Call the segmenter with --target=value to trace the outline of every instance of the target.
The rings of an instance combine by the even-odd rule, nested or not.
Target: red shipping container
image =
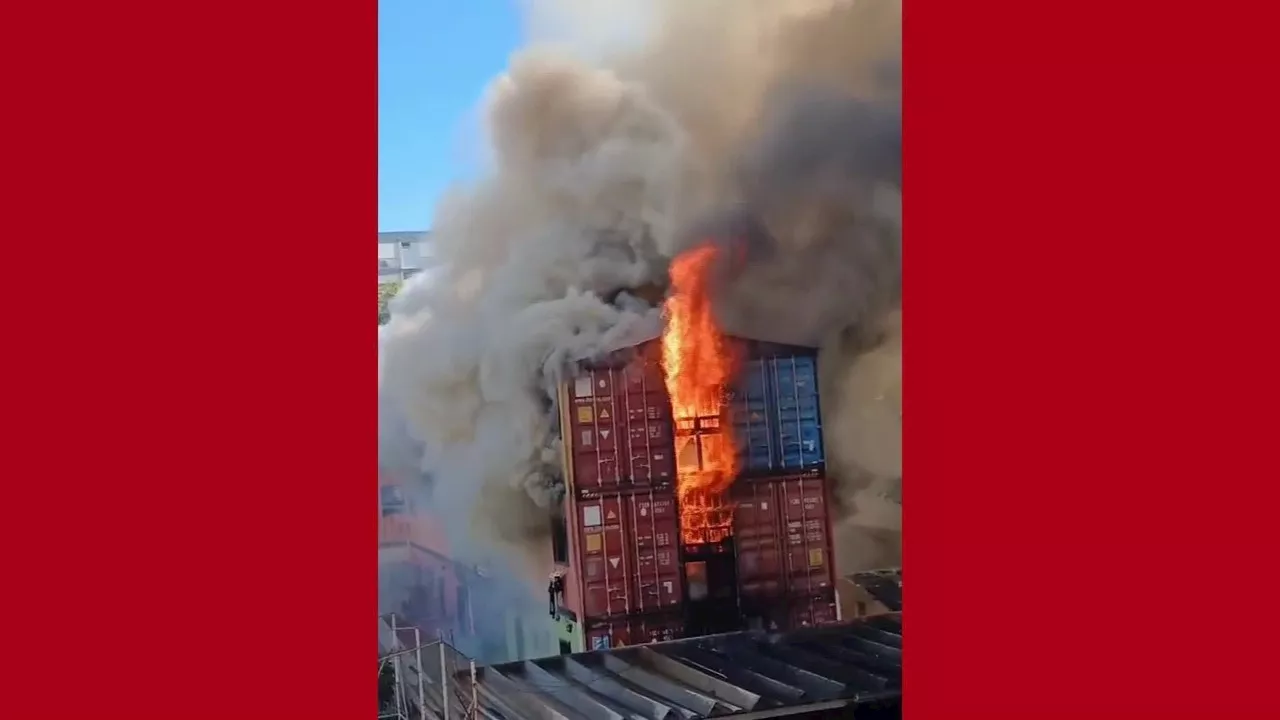
[[[837,604],[834,591],[811,597],[783,599],[774,598],[771,603],[764,605],[762,615],[753,617],[748,629],[762,629],[771,631],[790,630],[834,624],[838,621]]]
[[[667,486],[675,480],[671,412],[660,366],[655,360],[639,355],[623,367],[600,367],[588,369],[571,383],[567,395],[569,424],[564,438],[571,457],[574,489],[578,492],[609,491],[634,487]]]
[[[594,624],[586,630],[586,650],[600,650],[683,638],[684,619],[679,613],[651,616],[627,617]]]
[[[773,479],[739,480],[732,491],[734,506],[734,532],[740,597],[754,602],[787,604],[790,598],[815,597],[834,589],[834,578],[828,510],[828,480],[824,477],[791,476]]]
[[[788,619],[790,629],[828,625],[838,622],[838,615],[837,604],[834,591],[829,591],[823,595],[798,601],[791,608],[791,613]]]
[[[588,500],[580,500],[575,507],[581,541],[581,583],[584,595],[584,617],[589,620],[679,608],[683,598],[678,549],[679,527],[675,499],[671,491],[649,491],[621,495],[611,494]]]

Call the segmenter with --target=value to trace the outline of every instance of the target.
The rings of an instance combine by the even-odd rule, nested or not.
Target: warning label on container
[[[578,422],[581,424],[589,424],[593,422],[593,412],[591,407],[586,405],[578,406]]]
[[[592,396],[592,385],[590,377],[585,377],[576,378],[574,386],[574,393],[577,398],[587,398]]]
[[[610,645],[608,636],[596,636],[592,638],[592,646],[593,650],[604,650],[609,649]]]

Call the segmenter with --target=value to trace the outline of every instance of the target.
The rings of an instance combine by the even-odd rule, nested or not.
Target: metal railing
[[[436,718],[470,720],[479,717],[475,662],[440,639],[423,641],[421,629],[415,626],[399,625],[400,617],[391,614],[390,618],[379,616],[390,626],[390,647],[380,648],[379,661],[379,679],[386,673],[391,673],[391,697],[382,697],[382,687],[380,683],[379,718],[389,720],[423,720]],[[400,639],[407,630],[413,633],[413,642],[410,647]]]

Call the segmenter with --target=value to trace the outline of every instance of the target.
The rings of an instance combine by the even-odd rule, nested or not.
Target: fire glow
[[[716,324],[711,310],[708,282],[717,257],[717,248],[706,244],[681,254],[672,263],[670,270],[672,291],[664,304],[664,328],[662,338],[662,364],[676,427],[677,493],[684,543],[713,542],[731,534],[732,512],[722,498],[736,476],[736,451],[727,423],[721,422],[726,390],[735,369],[734,355],[729,343]]]

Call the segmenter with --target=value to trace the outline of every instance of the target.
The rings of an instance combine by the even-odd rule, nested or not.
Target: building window
[[[404,269],[417,269],[422,266],[421,257],[418,247],[406,245],[400,252],[399,259],[400,267]]]
[[[552,538],[553,559],[555,563],[563,565],[568,565],[569,546],[567,528],[567,524],[564,517],[558,514],[552,516],[551,522]]]
[[[405,241],[400,243],[400,247],[403,249],[410,249],[412,244],[413,243]]]
[[[560,639],[559,644],[559,655],[567,655],[572,654],[572,648],[569,642]]]
[[[405,499],[401,488],[395,485],[385,485],[380,488],[381,498],[381,505],[382,515],[385,517],[401,513],[406,509]]]
[[[394,244],[390,243],[379,243],[379,260],[393,260],[396,256],[396,248]]]

